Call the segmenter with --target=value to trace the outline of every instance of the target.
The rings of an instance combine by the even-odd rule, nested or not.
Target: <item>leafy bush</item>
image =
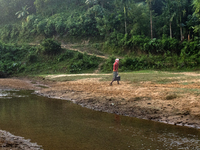
[[[41,44],[41,48],[44,53],[44,54],[51,55],[55,55],[61,52],[61,44],[54,40],[49,38],[45,39],[41,42],[40,46]]]
[[[149,40],[150,39],[142,35],[136,35],[132,36],[129,40],[130,46],[136,49],[138,49],[142,50],[143,48],[144,43],[147,43]]]
[[[173,38],[167,38],[167,37],[163,35],[162,40],[159,42],[161,42],[161,46],[162,52],[164,52],[169,51],[173,53],[180,54],[180,49],[181,49],[179,45],[179,41],[177,39]]]
[[[132,52],[140,52],[148,54],[150,53],[156,55],[162,55],[166,53],[166,52],[169,54],[180,54],[181,49],[182,47],[179,43],[179,41],[173,38],[168,38],[165,36],[162,37],[162,39],[155,39],[157,38],[151,39],[142,35],[138,35],[128,36],[126,33],[125,35],[117,32],[118,31],[113,31],[110,36],[104,44],[104,49],[108,49],[106,50],[112,49],[112,53],[119,53],[117,54],[123,53],[124,50],[128,50]]]
[[[80,60],[78,59],[83,59],[83,54],[81,53],[76,53],[74,59]]]
[[[74,52],[69,50],[68,49],[65,53],[61,54],[59,58],[58,59],[59,62],[63,61],[67,59],[73,58],[74,56]]]
[[[28,57],[28,61],[31,63],[37,62],[37,55],[33,54],[30,54]]]
[[[44,32],[46,36],[47,35],[49,37],[53,36],[55,33],[55,25],[53,21],[54,20],[48,20],[46,25],[45,28]]]
[[[88,56],[86,53],[82,54],[83,53],[77,53],[71,61],[72,62],[70,66],[69,67],[69,72],[74,73],[75,73],[85,70],[90,70],[90,69],[98,67],[100,59],[93,55],[92,56]]]
[[[114,56],[110,56],[101,67],[101,70],[104,72],[111,72],[113,69],[113,63],[114,63],[116,58]]]
[[[5,44],[1,42],[0,43],[0,61],[1,59],[0,66],[0,71],[4,72],[5,73],[10,75],[11,74],[18,72],[23,60],[26,59],[26,54],[28,53],[28,49],[31,47],[25,45],[19,46],[17,45]]]
[[[19,36],[20,31],[20,27],[16,26],[13,26],[12,30],[11,31],[10,36],[11,38],[15,38]]]
[[[9,24],[7,25],[6,25],[2,28],[0,33],[1,37],[2,42],[3,41],[5,41],[9,40],[10,36],[13,26]]]
[[[185,41],[183,44],[184,47],[182,48],[181,52],[181,56],[185,56],[183,57],[187,56],[191,56],[199,53],[200,46],[199,41],[195,41],[187,42]]]
[[[44,19],[44,20],[39,21],[37,25],[37,32],[38,34],[42,34],[45,35],[45,32],[44,32],[46,28],[47,20]]]
[[[65,32],[65,24],[63,20],[61,18],[59,21],[58,19],[55,23],[55,29],[58,34],[63,35]]]

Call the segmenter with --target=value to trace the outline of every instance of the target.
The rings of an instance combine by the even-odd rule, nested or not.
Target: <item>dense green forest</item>
[[[5,63],[3,56],[11,54],[12,44],[7,43],[28,43],[33,42],[37,39],[44,40],[42,39],[56,38],[62,41],[71,42],[75,39],[78,41],[84,40],[88,40],[99,50],[109,54],[122,55],[126,57],[122,60],[122,71],[138,69],[146,69],[153,68],[157,69],[166,68],[198,68],[200,61],[200,43],[199,39],[200,33],[200,0],[112,0],[0,0],[0,26],[1,52],[2,54],[0,62],[2,71],[8,71],[8,63]],[[39,48],[32,48],[25,54],[27,59],[32,53],[36,59]],[[112,62],[114,57],[110,57],[102,67],[104,71],[109,70],[108,64]],[[92,66],[96,66],[98,63]]]
[[[198,30],[199,18],[198,5],[198,0],[135,0],[65,0],[14,0],[16,1],[8,0],[0,0],[0,10],[1,14],[0,18],[1,32],[1,40],[8,40],[16,38],[22,38],[26,39],[38,35],[42,35],[46,37],[51,37],[55,35],[87,38],[91,38],[95,37],[115,46],[122,46],[128,48],[132,48],[135,44],[135,38],[141,38],[162,39],[163,36],[178,39],[176,40],[193,39],[199,35]]]

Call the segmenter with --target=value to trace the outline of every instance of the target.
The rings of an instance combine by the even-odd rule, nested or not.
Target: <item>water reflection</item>
[[[29,91],[5,91],[0,93],[5,96],[0,97],[0,128],[8,131],[16,135],[22,136],[27,139],[31,139],[32,142],[36,142],[40,145],[42,145],[45,150],[100,150],[124,150],[128,149],[133,150],[162,150],[164,149],[169,150],[184,149],[195,150],[200,149],[199,130],[183,127],[169,125],[138,119],[111,114],[93,111],[74,104],[70,102],[62,100],[49,99],[44,97],[40,97],[33,94]],[[4,98],[12,96],[11,100]]]

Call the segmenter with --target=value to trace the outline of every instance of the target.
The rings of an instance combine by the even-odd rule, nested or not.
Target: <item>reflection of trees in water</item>
[[[116,114],[115,115],[115,119],[114,119],[117,124],[120,124],[120,116]]]

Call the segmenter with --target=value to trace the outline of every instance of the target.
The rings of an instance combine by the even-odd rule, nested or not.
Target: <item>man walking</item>
[[[115,80],[118,75],[119,61],[119,59],[115,59],[115,63],[113,65],[113,79],[110,84],[111,87],[112,85],[112,84]],[[119,80],[117,80],[118,85],[119,84]]]

